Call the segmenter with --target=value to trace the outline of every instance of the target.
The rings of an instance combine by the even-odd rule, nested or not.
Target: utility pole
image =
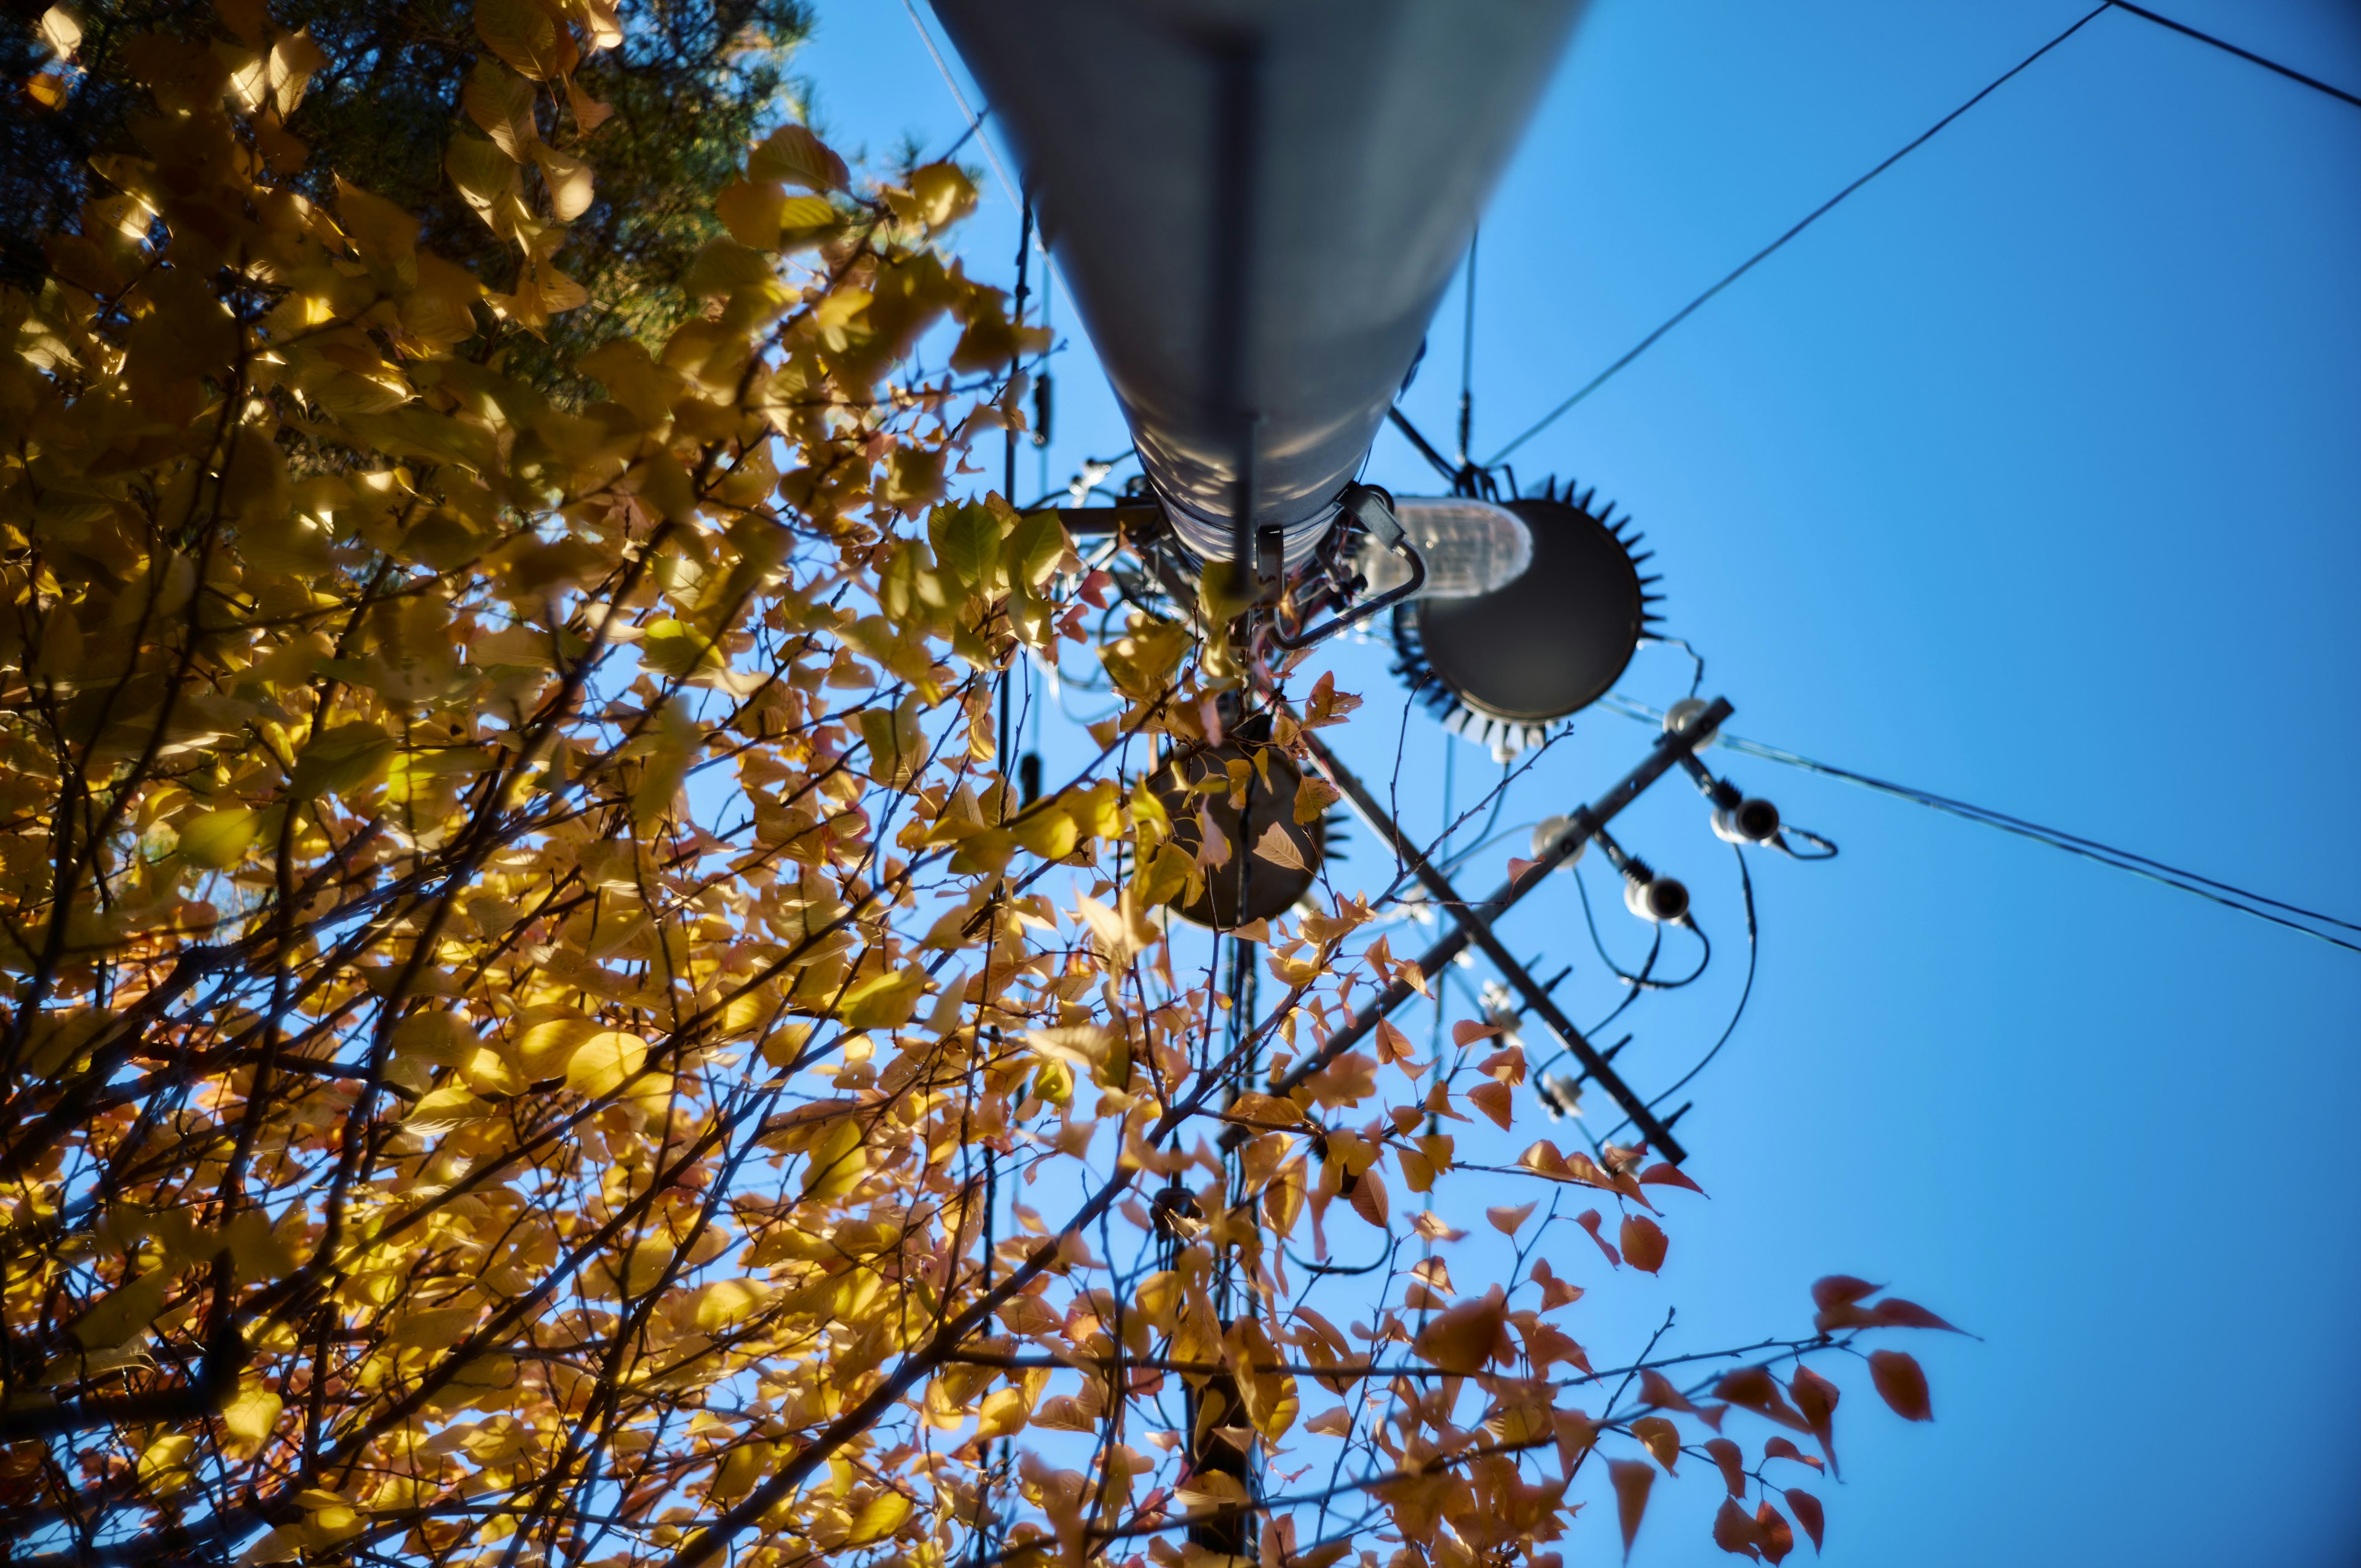
[[[1671,1131],[1560,1010],[1548,992],[1496,937],[1491,926],[1605,828],[1606,825],[1668,771],[1682,764],[1735,711],[1726,698],[1718,697],[1686,724],[1660,737],[1646,758],[1597,801],[1579,807],[1543,855],[1480,902],[1464,901],[1444,872],[1422,854],[1368,791],[1312,731],[1303,735],[1315,764],[1386,845],[1394,850],[1457,927],[1415,959],[1421,976],[1435,976],[1471,945],[1478,947],[1520,995],[1529,1012],[1540,1018],[1626,1113],[1651,1147],[1676,1165],[1686,1156]],[[1269,1091],[1282,1095],[1342,1056],[1417,992],[1399,978],[1318,1050],[1271,1083]],[[1233,1126],[1221,1140],[1226,1149],[1243,1142],[1243,1130]]]

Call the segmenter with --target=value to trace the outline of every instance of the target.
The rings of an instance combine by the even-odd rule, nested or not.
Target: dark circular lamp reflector
[[[1195,899],[1175,899],[1173,911],[1194,924],[1222,930],[1283,915],[1312,889],[1325,854],[1321,824],[1301,825],[1292,818],[1301,773],[1283,752],[1269,744],[1269,716],[1257,714],[1238,724],[1223,744],[1166,758],[1150,775],[1147,786],[1172,821],[1174,845],[1194,857],[1204,840],[1204,817],[1229,846],[1227,863],[1204,873],[1204,886]],[[1254,852],[1273,827],[1279,828],[1300,867]],[[1232,761],[1249,763],[1245,812],[1234,806],[1227,786]],[[1226,786],[1215,793],[1201,793],[1191,786],[1215,780]],[[1268,785],[1250,765],[1258,759],[1268,771]]]
[[[1530,530],[1532,558],[1524,572],[1499,588],[1466,597],[1422,598],[1397,610],[1395,627],[1405,675],[1429,677],[1425,698],[1440,709],[1455,702],[1480,716],[1514,724],[1541,724],[1570,715],[1607,694],[1626,668],[1645,630],[1653,599],[1630,547],[1640,536],[1607,521],[1612,506],[1588,510],[1589,494],[1577,500],[1531,496],[1503,502]]]

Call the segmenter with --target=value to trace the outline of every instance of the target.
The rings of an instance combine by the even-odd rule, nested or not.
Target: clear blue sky
[[[2361,910],[2361,762],[2353,696],[2361,654],[2361,112],[2121,13],[2102,17],[1708,306],[1517,458],[1519,474],[1576,473],[1634,511],[1661,554],[1672,630],[1703,648],[1741,734],[2046,821],[2349,916]],[[1938,1420],[1905,1429],[1855,1376],[1839,1423],[1847,1484],[1829,1488],[1831,1564],[2347,1564],[2361,1560],[2349,1452],[2361,1317],[2361,959],[1988,830],[1723,752],[1717,762],[1844,847],[1832,866],[1755,862],[1764,938],[1753,1005],[1681,1127],[1712,1202],[1682,1211],[1662,1284],[1623,1298],[1587,1337],[1610,1350],[1680,1303],[1679,1342],[1698,1349],[1801,1326],[1809,1279],[1836,1269],[1887,1280],[1985,1337],[1924,1343]],[[1485,224],[1474,343],[1479,450],[1487,453],[1741,258],[2088,9],[2074,0],[1906,6],[1860,0],[1598,0]],[[848,151],[889,159],[905,136],[939,150],[964,126],[897,0],[824,0],[807,70],[820,125]],[[1726,958],[1697,993],[1633,1010],[1632,1076],[1665,1082],[1719,1032],[1743,966],[1728,851],[1706,836],[1697,796],[1667,786],[1633,813],[1626,842],[1690,880]],[[1463,804],[1490,765],[1400,709],[1376,647],[1340,654],[1341,680],[1372,697],[1345,743],[1367,772],[1400,771],[1406,819],[1439,826],[1447,754]],[[2361,8],[2338,0],[2170,0],[2171,15],[2361,92]],[[1637,755],[1644,731],[1600,713],[1511,800],[1513,822],[1593,795]],[[1052,481],[1126,441],[1080,334],[1061,362]],[[1633,1561],[1650,1567],[1728,1561],[1705,1538],[1708,1475],[1660,1496]],[[1577,1014],[1612,1000],[1565,890],[1521,909],[1510,935],[1576,963]],[[1438,438],[1451,429],[1460,345],[1455,293],[1408,405]],[[994,190],[970,232],[970,269],[1005,279],[1016,216]],[[1686,684],[1676,656],[1645,652],[1622,689],[1659,703]],[[1405,490],[1427,488],[1418,461],[1388,436],[1370,475]],[[1606,935],[1634,959],[1638,932],[1618,908]]]

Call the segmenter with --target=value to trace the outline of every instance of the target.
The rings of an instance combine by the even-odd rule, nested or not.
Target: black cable
[[[981,130],[983,119],[992,113],[992,107],[988,104],[970,124],[967,128],[939,157],[936,161],[947,163],[972,138]]]
[[[1686,922],[1688,927],[1699,938],[1704,949],[1699,963],[1690,975],[1675,981],[1657,981],[1647,978],[1647,970],[1653,968],[1656,951],[1653,946],[1649,960],[1639,974],[1629,973],[1619,967],[1605,948],[1596,925],[1585,882],[1577,867],[1568,866],[1569,872],[1580,895],[1587,924],[1596,950],[1603,962],[1622,982],[1636,989],[1664,991],[1680,989],[1694,982],[1702,976],[1710,960],[1711,945],[1702,929],[1692,922]],[[1661,943],[1662,923],[1652,922],[1655,941]]]
[[[1467,255],[1463,318],[1462,371],[1458,410],[1458,459],[1463,483],[1471,459],[1473,407],[1472,393],[1472,367],[1477,284],[1477,245],[1480,238],[1480,226],[1472,233]]]
[[[1061,495],[1070,495],[1071,487],[1062,487],[1056,489],[1048,490],[1035,500],[1021,510],[1027,512],[1038,510]],[[1133,446],[1109,459],[1102,460],[1085,457],[1085,465],[1104,464],[1111,471],[1123,463],[1137,455],[1137,447]]]
[[[1848,185],[1686,305],[1598,375],[1495,454],[1484,465],[1489,469],[1599,388],[1689,316],[1853,193],[1932,137],[2120,0],[2104,1],[1996,79],[1907,144]]]
[[[1442,477],[1456,484],[1459,471],[1434,448],[1400,411],[1397,405],[1389,409],[1389,419]]]
[[[2361,947],[2239,902],[2245,900],[2349,931],[2361,933],[2361,925],[2272,897],[2133,852],[1971,804],[1843,769],[1760,743],[1723,735],[1719,743],[1729,749],[1834,778],[2037,841],[2279,924],[2359,953]]]
[[[1908,785],[1899,784],[1810,759],[1794,752],[1722,733],[1715,743],[1730,750],[1833,778],[2033,840],[2092,861],[2212,902],[2354,952],[2361,952],[2361,946],[2269,912],[2257,905],[2361,935],[2358,924],[2074,834]],[[1662,716],[1626,700],[1610,697],[1600,705],[1642,722],[1661,723]]]
[[[1651,1111],[1696,1078],[1714,1059],[1731,1038],[1748,1005],[1756,973],[1759,952],[1759,933],[1750,873],[1743,852],[1736,846],[1731,846],[1741,872],[1749,953],[1745,982],[1731,1018],[1719,1037],[1698,1062],[1675,1081],[1647,1102]],[[1610,1137],[1630,1124],[1628,1118],[1607,1135]]]
[[[2193,27],[2124,0],[2109,0],[2114,7],[2212,46],[2355,106],[2361,107],[2361,97]]]
[[[1839,856],[1838,846],[1821,835],[1793,824],[1784,823],[1771,840],[1772,846],[1793,860],[1807,862],[1833,860]],[[1816,852],[1801,853],[1786,841],[1790,837],[1804,839],[1814,848]]]

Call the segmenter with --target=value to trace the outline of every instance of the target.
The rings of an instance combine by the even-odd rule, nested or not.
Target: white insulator
[[[1689,897],[1686,885],[1674,877],[1657,876],[1644,881],[1635,877],[1626,879],[1625,903],[1631,914],[1652,924],[1676,921],[1687,915]]]
[[[1757,845],[1770,841],[1780,831],[1781,817],[1774,804],[1758,797],[1746,797],[1735,807],[1718,807],[1711,814],[1713,831],[1721,840],[1737,845]]]
[[[1531,844],[1533,858],[1537,861],[1546,856],[1572,824],[1573,817],[1561,814],[1543,818],[1532,830]],[[1556,869],[1570,870],[1587,850],[1589,840],[1586,835]]]
[[[1676,702],[1664,713],[1663,723],[1664,733],[1673,733],[1682,730],[1707,710],[1709,705],[1705,699],[1687,697]],[[1718,740],[1719,729],[1717,725],[1695,740],[1693,751],[1702,751]]]

